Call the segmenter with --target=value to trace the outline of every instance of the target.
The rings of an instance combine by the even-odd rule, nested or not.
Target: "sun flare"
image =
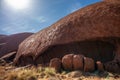
[[[16,10],[20,10],[27,9],[30,5],[30,0],[5,0],[5,3],[10,7]]]

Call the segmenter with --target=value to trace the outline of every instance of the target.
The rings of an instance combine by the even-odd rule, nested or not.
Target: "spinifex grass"
[[[68,74],[72,74],[72,72],[63,71],[60,73],[56,73],[55,69],[47,67],[46,68],[42,67],[32,67],[34,66],[30,67],[18,67],[10,66],[6,65],[8,66],[0,66],[0,80],[45,80],[50,78],[50,80],[74,80],[74,77],[72,76],[67,77]],[[94,80],[92,79],[105,80],[107,79],[112,80],[120,80],[119,75],[116,76],[116,73],[115,75],[111,73],[106,72],[108,73],[106,76],[102,77],[97,74],[99,73],[86,73],[82,75],[79,77],[78,76],[78,80],[80,79],[85,80],[83,79],[88,80]],[[101,74],[104,75],[104,73]]]

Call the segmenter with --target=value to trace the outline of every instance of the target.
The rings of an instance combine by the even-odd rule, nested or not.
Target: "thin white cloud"
[[[82,8],[82,7],[81,3],[76,3],[72,5],[68,11],[71,13],[81,8]]]
[[[47,19],[43,16],[39,16],[35,18],[38,22],[43,23],[47,21]]]
[[[43,23],[47,21],[47,19],[45,17],[41,16],[36,19],[39,21],[41,22],[39,23]]]
[[[36,32],[36,30],[32,27],[31,27],[28,25],[18,25],[20,26],[13,24],[9,26],[7,25],[3,27],[2,28],[1,30],[6,33],[8,34],[12,34],[24,32]]]
[[[7,34],[12,34],[24,32],[37,32],[38,31],[37,28],[33,27],[35,26],[30,26],[32,25],[28,22],[23,20],[24,21],[19,20],[21,21],[17,21],[3,25],[1,27],[1,31],[6,33]],[[46,18],[42,16],[37,16],[39,17],[30,17],[29,20],[34,21],[40,24],[44,23],[48,20]]]

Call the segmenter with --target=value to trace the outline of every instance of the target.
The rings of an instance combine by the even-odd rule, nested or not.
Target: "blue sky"
[[[12,34],[24,32],[36,32],[44,28],[49,26],[61,18],[71,13],[72,12],[73,12],[78,9],[90,4],[97,2],[101,1],[99,0],[31,0],[31,2],[30,6],[25,10],[18,11],[20,10],[14,10],[7,6],[6,7],[6,3],[4,3],[4,0],[0,0],[0,34]]]

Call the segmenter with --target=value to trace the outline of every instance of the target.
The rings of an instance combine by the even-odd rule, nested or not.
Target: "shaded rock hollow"
[[[72,53],[77,54],[82,54],[88,57],[90,57],[94,59],[96,62],[97,60],[101,61],[106,64],[109,65],[110,71],[116,72],[120,72],[120,25],[120,3],[119,1],[117,2],[103,1],[88,6],[81,9],[65,17],[58,21],[54,24],[49,27],[42,30],[35,34],[34,34],[22,42],[19,47],[18,52],[14,60],[14,63],[18,65],[37,64],[44,64],[49,63],[50,59],[55,58],[55,57],[62,58],[64,55]],[[118,67],[114,70],[110,70],[114,67],[110,65],[111,63],[115,63],[117,66]]]

